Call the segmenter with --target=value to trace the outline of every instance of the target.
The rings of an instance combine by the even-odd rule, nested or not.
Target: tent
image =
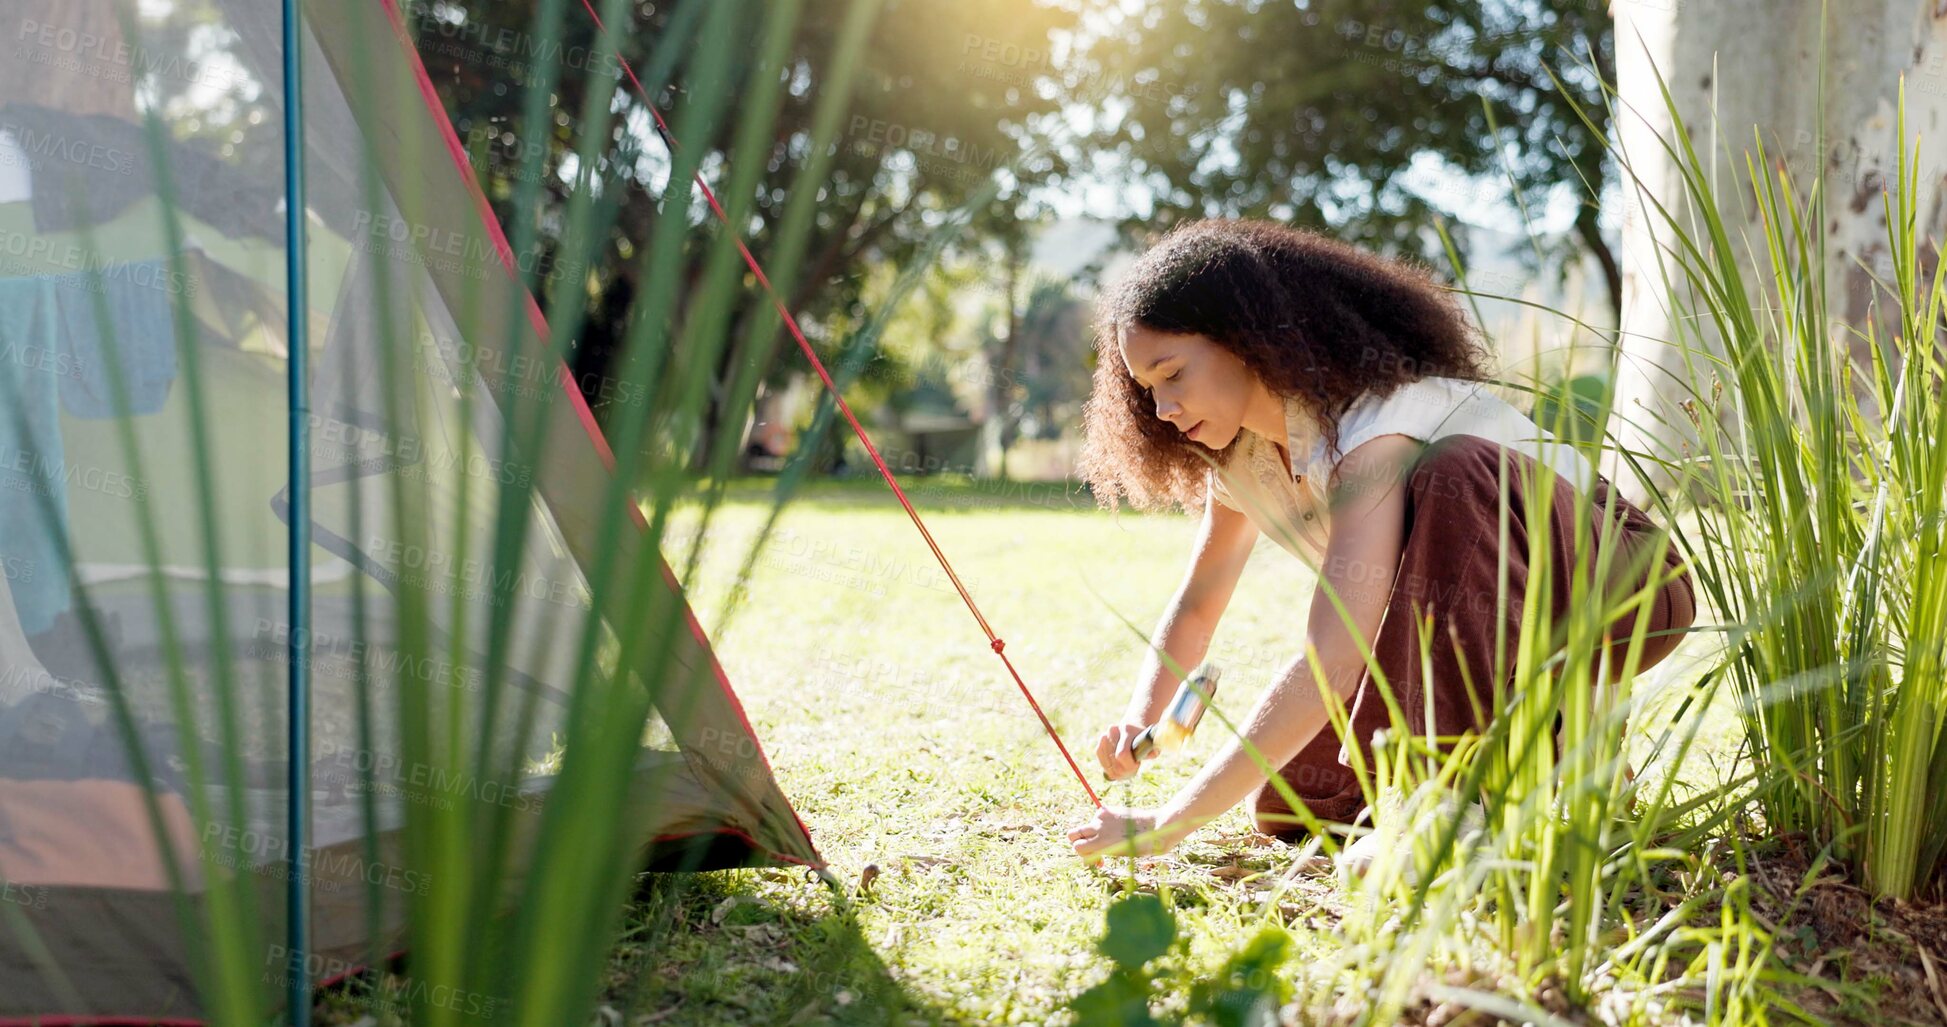
[[[132,5],[113,0],[21,0],[5,30],[13,59],[0,65],[0,646],[0,1023],[194,1022],[202,1018],[168,870],[173,856],[194,900],[199,846],[262,882],[263,937],[281,948],[286,867],[308,873],[312,985],[357,965],[369,950],[368,916],[402,939],[402,903],[366,909],[369,881],[413,874],[398,850],[406,767],[384,722],[363,743],[352,707],[358,688],[476,690],[490,652],[502,652],[507,701],[530,710],[533,730],[507,735],[534,767],[545,768],[574,661],[567,645],[593,618],[611,635],[618,611],[596,606],[589,579],[602,560],[632,561],[650,538],[637,526],[600,552],[597,514],[615,462],[586,404],[547,348],[547,325],[521,278],[536,262],[514,251],[487,204],[393,0],[343,0],[307,9],[305,71],[309,302],[309,475],[293,483],[283,445],[289,421],[282,165],[254,118],[281,111],[278,0]],[[822,865],[671,571],[660,566],[661,586],[682,611],[682,644],[634,673],[661,681],[652,744],[642,749],[630,821],[647,866],[760,864]],[[218,682],[232,672],[243,774],[215,791],[245,816],[197,828],[185,776],[185,745],[219,745]],[[311,791],[304,849],[288,845],[286,653],[300,635],[311,647]],[[388,627],[402,584],[433,581],[468,614],[457,628],[434,603],[435,650],[467,654],[448,666],[403,660]],[[484,552],[501,489],[532,483],[528,544],[517,568],[457,557]],[[516,839],[533,838],[551,781],[540,771],[512,781],[457,780],[441,785],[515,809]],[[553,389],[546,452],[529,462],[498,453],[505,405]],[[434,498],[415,543],[393,532],[387,478],[411,476]],[[312,560],[298,570],[284,552],[295,487],[309,499]],[[219,556],[206,559],[198,473],[213,468]],[[511,638],[484,638],[497,573],[514,601]],[[311,622],[293,628],[286,613],[295,570],[310,581]],[[190,726],[172,701],[171,652],[188,672]],[[200,443],[188,427],[192,384],[217,430]],[[138,715],[133,738],[119,731],[109,707],[118,693]],[[163,194],[182,224],[184,258],[172,262]],[[143,111],[157,110],[171,129],[161,141],[144,135]],[[142,458],[131,462],[116,411],[125,406]],[[96,661],[88,621],[103,630],[111,667]],[[194,375],[177,340],[193,337]]]

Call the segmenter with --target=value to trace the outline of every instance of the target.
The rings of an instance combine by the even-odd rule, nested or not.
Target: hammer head
[[[1131,753],[1139,761],[1148,759],[1162,751],[1174,750],[1193,733],[1207,706],[1204,697],[1213,697],[1221,676],[1221,670],[1217,665],[1206,662],[1200,666],[1182,683],[1159,721],[1142,731],[1131,744]]]

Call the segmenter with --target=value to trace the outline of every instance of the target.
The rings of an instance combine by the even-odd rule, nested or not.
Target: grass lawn
[[[714,520],[690,594],[781,781],[848,894],[842,899],[795,871],[751,870],[650,880],[630,911],[631,935],[612,954],[608,998],[621,1023],[1038,1023],[1063,1020],[1062,1003],[1102,978],[1108,963],[1095,950],[1108,900],[1128,882],[1129,860],[1091,870],[1070,853],[1063,832],[1088,814],[1088,801],[888,489],[876,479],[816,486],[788,510],[757,568],[749,603],[725,615],[728,584],[767,510],[767,483],[739,483]],[[1108,515],[1058,487],[913,481],[908,494],[1093,782],[1093,737],[1126,703],[1145,643],[1117,615],[1149,630],[1183,574],[1196,522],[1185,516]],[[1170,853],[1135,867],[1141,885],[1167,884],[1193,969],[1214,967],[1243,944],[1267,916],[1295,925],[1330,923],[1335,893],[1329,875],[1292,868],[1292,849],[1254,834],[1241,807]],[[1262,539],[1210,653],[1227,671],[1219,708],[1239,717],[1301,641],[1313,576],[1269,539]],[[1185,781],[1222,738],[1214,717],[1184,757],[1104,790],[1106,802],[1154,805]],[[1695,638],[1644,681],[1694,672],[1710,641]],[[665,550],[678,569],[696,521],[689,510]],[[868,892],[858,886],[868,864],[880,869]]]

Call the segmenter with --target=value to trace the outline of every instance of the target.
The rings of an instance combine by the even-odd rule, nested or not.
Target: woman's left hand
[[[1075,852],[1085,860],[1092,863],[1108,856],[1143,855],[1166,852],[1182,839],[1183,832],[1165,828],[1160,811],[1104,806],[1097,810],[1093,819],[1071,829],[1067,834]]]

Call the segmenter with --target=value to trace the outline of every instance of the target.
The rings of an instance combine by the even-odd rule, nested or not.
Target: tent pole
[[[287,266],[288,493],[290,497],[288,618],[290,625],[288,650],[286,916],[288,1022],[294,1027],[308,1027],[311,1019],[311,993],[308,966],[308,900],[305,874],[309,803],[309,528],[311,524],[307,424],[308,301],[306,268],[301,14],[296,0],[282,0]]]

